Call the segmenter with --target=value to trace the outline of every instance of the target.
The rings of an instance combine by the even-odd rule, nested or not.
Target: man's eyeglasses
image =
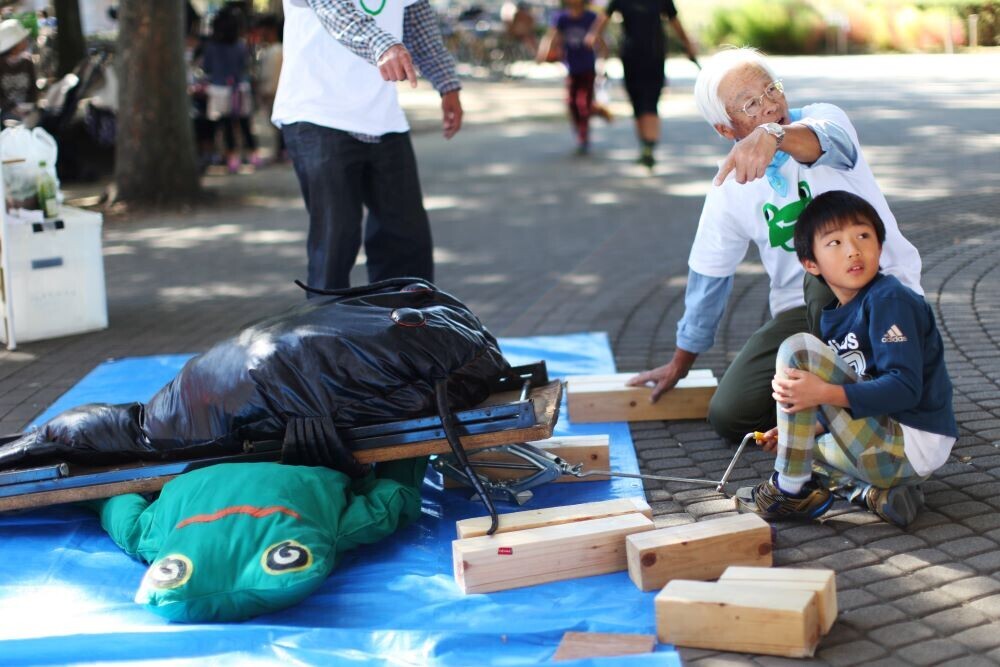
[[[772,82],[766,87],[763,93],[759,96],[749,98],[743,105],[741,109],[747,116],[752,118],[756,116],[761,112],[763,105],[763,98],[766,97],[770,100],[778,100],[782,98],[784,94],[784,86],[780,79]]]

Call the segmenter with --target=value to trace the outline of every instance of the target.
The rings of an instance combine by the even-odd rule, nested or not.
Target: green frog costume
[[[297,604],[321,585],[336,565],[339,553],[383,539],[420,516],[420,488],[428,459],[420,458],[379,464],[374,472],[354,482],[345,474],[327,468],[258,463],[216,465],[179,476],[166,484],[157,500],[150,502],[138,494],[128,494],[88,504],[99,513],[102,526],[125,552],[150,564],[135,599],[157,614],[175,622],[237,621]]]

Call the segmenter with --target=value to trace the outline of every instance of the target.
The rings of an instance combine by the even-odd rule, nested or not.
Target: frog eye
[[[193,565],[190,559],[180,554],[172,554],[153,563],[148,569],[145,575],[143,584],[158,590],[167,590],[180,587],[189,581],[193,572]]]
[[[261,565],[267,573],[276,575],[299,571],[309,568],[312,564],[312,554],[309,548],[293,540],[285,540],[267,548],[261,556]]]
[[[777,207],[769,203],[766,203],[763,208],[763,212],[764,216],[766,222],[771,222],[775,217],[778,211]]]
[[[806,181],[800,181],[798,184],[798,194],[800,199],[811,199],[811,189]]]

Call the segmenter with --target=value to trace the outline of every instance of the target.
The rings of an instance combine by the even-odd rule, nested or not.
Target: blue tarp
[[[146,568],[120,551],[88,511],[69,506],[0,514],[0,664],[65,664],[83,662],[210,660],[240,665],[285,662],[315,664],[468,665],[527,665],[549,660],[566,630],[655,634],[653,594],[639,592],[623,572],[488,594],[462,595],[452,576],[451,546],[455,520],[483,514],[483,505],[466,500],[468,492],[442,489],[438,474],[430,471],[425,481],[422,519],[382,543],[349,553],[320,590],[298,606],[237,624],[172,625],[131,601]],[[40,423],[67,408],[91,401],[122,402],[147,399],[177,372],[188,356],[176,355],[107,361],[84,378],[35,422]],[[603,333],[501,340],[504,353],[515,365],[545,358],[552,376],[614,372],[614,363]],[[554,483],[538,489],[528,508],[643,495],[639,481],[618,478],[610,482]],[[639,471],[626,424],[570,425],[563,405],[556,435],[611,434],[612,468],[628,472]],[[680,665],[677,653],[661,645],[654,654],[569,663],[611,665]],[[500,512],[518,508],[500,503]]]

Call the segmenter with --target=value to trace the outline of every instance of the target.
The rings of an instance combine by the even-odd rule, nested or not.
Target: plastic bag
[[[37,208],[37,185],[41,162],[45,162],[45,169],[56,182],[57,198],[61,202],[62,198],[56,171],[58,148],[56,141],[47,131],[40,127],[31,129],[21,126],[4,129],[0,134],[0,158],[4,162],[2,167],[7,208]]]
[[[35,431],[0,446],[0,470],[29,461],[60,460],[95,465],[143,460],[166,460],[243,452],[245,441],[284,440],[283,452],[303,460],[300,432],[321,430],[331,448],[341,443],[337,433],[353,427],[435,415],[435,383],[448,378],[448,403],[453,410],[470,408],[486,398],[494,381],[511,373],[495,339],[466,305],[452,296],[415,277],[388,280],[305,301],[276,316],[257,323],[188,361],[175,378],[146,402],[115,405],[88,404],[61,413]]]

